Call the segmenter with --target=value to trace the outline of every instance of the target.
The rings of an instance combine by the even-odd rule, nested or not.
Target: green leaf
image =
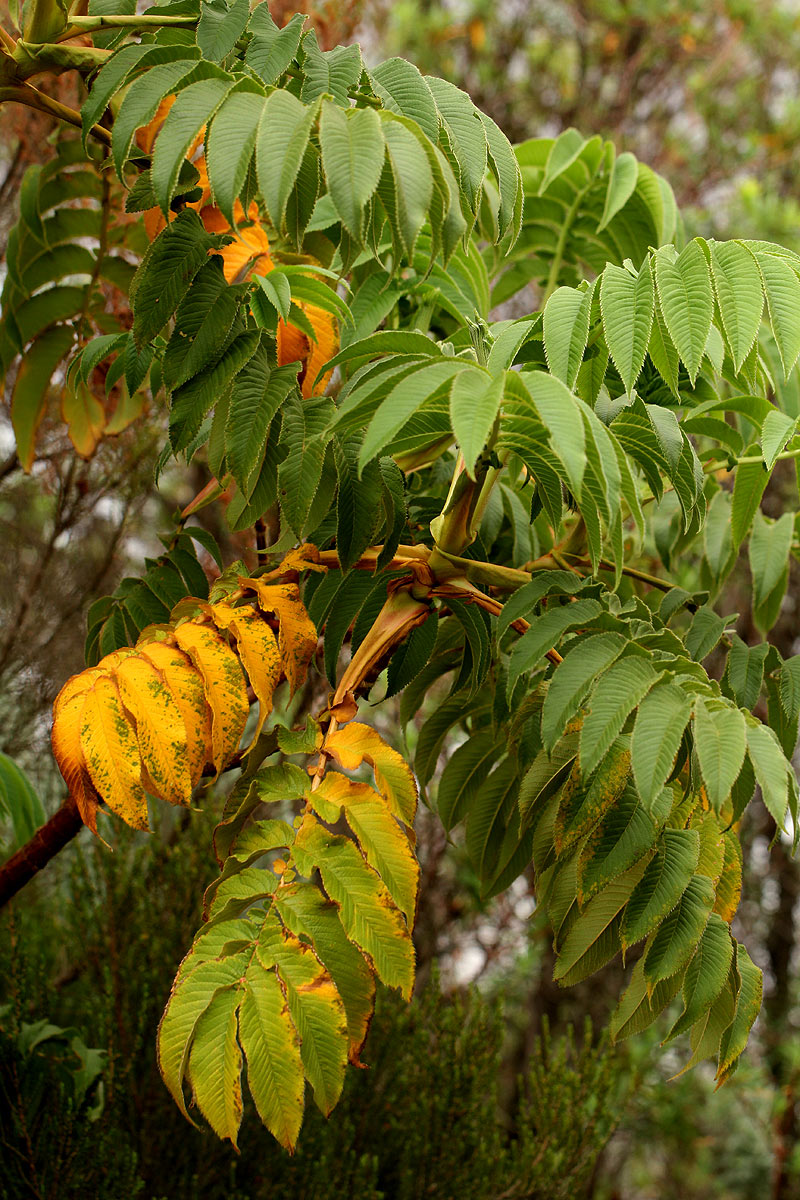
[[[787,762],[774,731],[751,717],[746,724],[747,749],[755,774],[756,780],[761,789],[763,802],[779,829],[783,828],[788,802],[788,772],[791,768]]]
[[[577,500],[581,497],[583,477],[586,465],[586,437],[580,402],[561,381],[543,372],[526,372],[523,378],[537,412],[549,435],[551,447],[564,466],[570,487]]]
[[[549,371],[570,389],[574,387],[582,361],[588,338],[590,317],[594,286],[584,290],[563,286],[553,292],[544,308],[543,321],[544,348]]]
[[[419,125],[425,135],[435,143],[439,132],[439,116],[430,89],[416,66],[402,58],[396,57],[381,62],[369,73],[376,93],[382,101],[384,108],[412,119]]]
[[[580,756],[582,772],[587,775],[598,765],[621,730],[629,715],[639,704],[658,680],[658,675],[648,661],[638,657],[629,657],[617,661],[599,677],[590,701],[589,711],[584,721],[580,737]]]
[[[241,1042],[246,1058],[248,1084],[261,1120],[281,1144],[288,1149],[293,1149],[298,1138],[303,1115],[304,1080],[298,1033],[292,1021],[284,994],[276,975],[255,963],[247,970],[245,992],[239,1012],[239,1022]]]
[[[470,477],[474,479],[475,465],[489,438],[502,402],[505,384],[504,372],[492,377],[488,372],[478,369],[463,370],[455,377],[450,394],[450,417],[453,431],[458,442]]]
[[[553,142],[546,161],[544,171],[538,192],[540,196],[549,188],[550,184],[570,166],[577,158],[586,145],[586,139],[575,129],[570,127],[562,132]]]
[[[724,680],[729,690],[726,694],[730,694],[739,707],[751,710],[755,707],[760,694],[764,675],[764,666],[769,647],[765,642],[750,647],[734,633],[731,637],[731,648],[729,652]]]
[[[622,945],[626,949],[649,935],[674,908],[688,885],[698,864],[700,844],[700,834],[694,829],[666,830],[662,834],[655,857],[650,861],[625,910],[620,931]]]
[[[382,175],[379,193],[388,214],[393,234],[397,233],[401,239],[400,250],[409,259],[413,258],[417,238],[427,218],[434,190],[433,176],[429,159],[429,152],[414,126],[409,127],[401,118],[387,115],[381,121],[387,154],[387,167]]]
[[[654,687],[642,701],[636,717],[631,744],[633,774],[642,801],[648,809],[660,793],[673,768],[693,706],[690,696],[674,683],[668,682]]]
[[[320,483],[326,450],[331,437],[328,427],[335,410],[332,401],[324,397],[314,401],[303,401],[295,392],[283,406],[282,442],[290,451],[278,467],[279,496],[282,510],[295,533],[302,541],[307,520]]]
[[[268,96],[265,102],[256,140],[256,161],[258,184],[273,225],[279,230],[283,228],[288,201],[295,187],[313,126],[317,118],[318,105],[305,106],[290,92],[284,89],[277,89]]]
[[[719,641],[728,623],[726,619],[720,616],[709,607],[705,606],[697,610],[693,618],[691,627],[686,637],[686,646],[690,655],[695,661],[700,662],[712,651]]]
[[[122,170],[129,153],[136,130],[152,121],[164,95],[174,92],[180,81],[194,71],[198,64],[196,58],[188,57],[177,62],[163,63],[155,66],[133,82],[128,89],[113,124],[112,135],[112,154],[117,175],[122,181]],[[187,56],[193,52],[187,48]]]
[[[359,466],[363,468],[364,464],[380,453],[406,424],[409,419],[440,386],[459,373],[470,368],[468,363],[461,360],[445,359],[419,368],[396,384],[377,408],[366,430],[359,455]],[[339,409],[339,418],[345,410]]]
[[[665,820],[672,797],[670,792],[663,793],[651,816],[641,805],[633,787],[629,784],[591,833],[581,852],[578,867],[578,901],[584,905],[608,883],[652,851],[657,837],[657,821],[661,824]]]
[[[320,145],[322,153],[322,164],[331,198],[342,222],[356,240],[361,241],[364,219],[364,208],[378,186],[386,149],[381,123],[374,109],[350,109],[347,114],[332,102],[324,100],[320,120]]]
[[[484,782],[471,805],[466,821],[466,845],[470,860],[482,881],[489,881],[496,869],[498,856],[507,827],[513,816],[519,783],[516,762],[511,758],[505,758]]]
[[[326,94],[330,94],[338,106],[345,108],[349,105],[348,91],[357,84],[362,74],[363,66],[359,45],[337,46],[329,52],[321,51],[313,32],[305,36],[302,43],[304,80],[302,85],[301,98],[304,103],[309,103]]]
[[[213,191],[215,202],[230,224],[234,224],[234,204],[242,189],[252,157],[257,134],[265,103],[262,94],[243,90],[234,92],[227,97],[219,108],[211,123],[206,142],[206,159],[209,180]]]
[[[134,312],[133,335],[138,348],[152,341],[172,315],[188,290],[192,280],[208,259],[208,253],[219,245],[219,238],[207,234],[197,213],[191,210],[183,210],[159,235],[138,269],[131,287],[131,298]]]
[[[663,248],[655,253],[655,275],[660,304],[668,331],[677,350],[686,367],[693,385],[697,376],[706,346],[713,313],[713,296],[708,264],[699,240],[695,239],[686,246],[677,259],[673,262],[671,248]]]
[[[559,951],[553,974],[554,979],[569,983],[576,983],[596,969],[596,964],[590,960],[582,963],[590,949],[607,929],[625,906],[638,883],[644,869],[644,862],[639,862],[613,880],[587,904],[570,929]],[[613,954],[619,946],[616,930],[610,950]],[[605,958],[611,957],[611,953],[606,953]]]
[[[223,349],[244,294],[242,288],[229,287],[224,276],[221,258],[214,256],[204,264],[194,278],[176,312],[175,325],[165,351],[162,368],[165,384],[172,389],[177,388],[213,362]]]
[[[238,1039],[238,1011],[243,995],[238,987],[217,992],[197,1023],[188,1064],[188,1075],[197,1105],[219,1138],[229,1138],[235,1148],[242,1115],[241,1077],[242,1067],[242,1055]]]
[[[761,444],[766,470],[771,472],[779,455],[795,432],[797,425],[797,417],[791,417],[777,409],[770,409],[764,420],[761,432]]]
[[[445,126],[454,157],[462,189],[473,213],[477,212],[487,166],[487,143],[486,134],[477,109],[468,95],[448,81],[428,75],[426,80]]]
[[[701,697],[696,702],[693,727],[695,747],[710,803],[713,809],[718,812],[727,799],[742,767],[747,741],[745,718],[739,709],[728,706],[720,707],[707,705]]]
[[[245,61],[266,85],[272,85],[294,60],[299,47],[304,23],[304,14],[296,13],[281,30],[275,23],[266,7],[259,6],[252,12],[247,31],[252,34],[245,55]]]
[[[166,1085],[182,1112],[189,1119],[185,1104],[182,1085],[197,1024],[217,993],[238,983],[246,966],[249,955],[236,955],[200,963],[196,954],[193,950],[185,959],[173,988],[158,1030],[158,1056],[159,1066]]]
[[[210,78],[190,84],[180,92],[168,113],[156,140],[151,167],[151,181],[154,193],[163,212],[167,214],[176,188],[179,172],[189,147],[203,126],[207,125],[233,86],[232,81],[226,79]]]
[[[260,344],[260,338],[258,332],[248,332],[233,338],[217,361],[176,390],[173,394],[170,418],[170,440],[174,453],[187,448],[199,430],[203,419],[219,396],[224,394],[231,381],[250,360]]]
[[[719,1051],[718,1077],[724,1077],[746,1047],[750,1030],[761,1008],[763,985],[763,973],[752,961],[745,947],[737,942],[736,949],[736,968],[739,978],[739,990],[737,994],[735,1014],[732,1022],[722,1034]]]
[[[351,1053],[356,1058],[365,1039],[373,1008],[375,985],[374,978],[362,954],[347,938],[333,902],[325,898],[318,888],[302,883],[293,883],[279,889],[275,897],[275,906],[287,927],[294,933],[311,939],[315,952],[333,979],[345,1007]]]
[[[644,957],[640,957],[634,967],[629,985],[623,994],[611,1018],[609,1026],[612,1040],[616,1041],[642,1031],[650,1025],[674,998],[680,989],[682,981],[681,971],[657,984],[650,995],[644,976]]]
[[[395,695],[413,681],[428,664],[433,654],[436,642],[438,622],[435,616],[431,616],[420,625],[414,628],[408,638],[392,654],[387,673],[387,689],[384,699]]]
[[[278,368],[270,367],[267,348],[262,344],[234,380],[231,391],[225,435],[225,449],[229,466],[235,481],[247,499],[252,495],[263,461],[267,438],[272,420],[296,385],[297,363]]]
[[[753,588],[753,610],[757,610],[772,593],[785,573],[790,556],[794,532],[794,512],[786,512],[774,522],[757,512],[749,544],[749,557]]]
[[[42,803],[24,771],[6,754],[0,753],[0,814],[12,823],[14,843],[19,847],[23,846],[45,822],[46,818]]]
[[[749,530],[769,478],[769,474],[761,462],[742,463],[736,467],[731,510],[731,532],[734,546],[737,550]],[[747,457],[758,456],[758,446],[754,443],[747,451]]]
[[[617,156],[609,176],[603,212],[600,223],[597,228],[598,233],[602,232],[629,200],[635,191],[638,175],[638,163],[635,156],[629,152],[625,152]]]
[[[763,298],[760,274],[752,254],[739,241],[722,242],[711,242],[711,271],[725,333],[731,351],[735,372],[739,372],[755,342],[761,322],[763,307]]]
[[[342,568],[347,571],[358,559],[366,548],[372,544],[380,517],[382,498],[381,474],[377,463],[368,464],[359,481],[357,471],[358,447],[334,438],[334,455],[338,479],[337,502],[336,544]]]
[[[197,43],[206,59],[213,62],[221,62],[233,49],[236,43],[248,24],[250,12],[249,7],[249,0],[234,0],[229,4],[224,0],[201,0],[199,21],[197,29]]]
[[[784,378],[787,379],[800,353],[800,279],[791,265],[782,258],[756,250],[755,255],[764,285],[770,321],[784,371]]]
[[[276,966],[288,999],[290,1016],[300,1038],[300,1053],[304,1072],[312,1086],[316,1103],[324,1115],[328,1116],[340,1097],[347,1063],[347,1029],[344,1005],[331,977],[312,948],[281,926],[276,919],[266,921],[259,938],[258,957],[264,967]]]
[[[580,599],[573,603],[549,609],[545,614],[533,620],[530,627],[513,648],[509,666],[507,691],[510,698],[520,676],[536,667],[547,651],[555,646],[561,637],[568,631],[586,624],[599,616],[602,610],[601,605],[594,599]]]
[[[628,394],[630,395],[641,371],[650,340],[654,313],[654,292],[649,260],[645,261],[638,275],[634,276],[628,271],[608,263],[601,276],[600,303],[606,344]]]
[[[669,334],[658,298],[656,293],[654,309],[654,316],[648,348],[648,352],[654,365],[674,396],[678,397],[678,373],[679,359],[678,352]]]
[[[543,744],[550,752],[577,711],[596,677],[619,657],[627,643],[623,637],[614,633],[602,633],[577,640],[557,667],[550,681],[543,707],[541,728]]]
[[[714,889],[712,881],[706,876],[696,874],[689,882],[676,906],[670,911],[658,929],[644,957],[644,976],[650,993],[657,983],[674,975],[685,966],[693,954],[702,935],[714,904]]]
[[[17,455],[24,470],[30,471],[34,460],[36,433],[45,412],[51,379],[56,368],[73,346],[74,336],[73,330],[65,326],[56,326],[44,331],[30,347],[18,369],[11,400],[11,418],[17,449]]]
[[[722,991],[727,981],[733,955],[733,944],[728,926],[718,915],[711,912],[696,951],[690,962],[684,979],[683,990],[684,1010],[665,1038],[667,1042],[687,1031],[707,1013]]]
[[[474,734],[462,745],[457,748],[447,762],[438,785],[437,800],[437,811],[444,827],[448,832],[466,816],[503,748],[491,728]]]
[[[483,125],[488,148],[490,162],[497,178],[500,200],[498,215],[499,234],[504,246],[510,249],[518,239],[521,230],[523,215],[523,194],[521,172],[515,155],[506,137],[492,119],[480,110],[476,110]]]
[[[341,922],[348,937],[367,955],[380,979],[388,986],[399,988],[406,1000],[410,997],[414,974],[414,950],[406,924],[377,873],[368,866],[353,843],[344,837],[332,834],[317,823],[307,823],[295,842],[295,857],[301,870],[305,871],[304,858],[319,869],[325,891],[339,907]]]

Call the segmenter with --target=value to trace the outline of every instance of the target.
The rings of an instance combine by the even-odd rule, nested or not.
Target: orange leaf
[[[67,698],[63,698],[64,688],[55,702],[59,709],[55,712],[51,736],[52,749],[58,767],[67,785],[70,795],[76,802],[82,821],[97,835],[96,816],[99,805],[89,776],[80,741],[81,715],[89,682],[85,688],[73,691]],[[72,678],[69,682],[83,679],[80,675]]]
[[[273,264],[270,252],[268,237],[259,222],[240,230],[232,242],[216,252],[222,257],[224,274],[228,283],[248,279],[257,271],[265,273],[272,269]]]

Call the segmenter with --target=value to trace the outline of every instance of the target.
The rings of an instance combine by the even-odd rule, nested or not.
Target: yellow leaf
[[[240,662],[224,638],[215,629],[191,622],[177,626],[174,635],[179,648],[185,652],[202,676],[205,692],[212,714],[212,734],[213,764],[218,774],[237,751],[249,713],[246,685]]]
[[[88,772],[80,741],[81,714],[90,682],[84,689],[76,690],[75,681],[82,680],[85,673],[71,678],[56,700],[51,738],[52,748],[57,765],[78,808],[82,821],[96,834],[96,814],[99,806]],[[74,684],[70,694],[65,700],[64,693],[70,684]]]
[[[728,831],[723,835],[724,853],[724,863],[720,877],[716,887],[716,896],[714,910],[727,923],[731,922],[737,910],[742,890],[742,852],[738,837],[733,831]]]
[[[377,786],[393,813],[409,826],[413,824],[418,797],[416,781],[410,769],[400,754],[385,742],[374,728],[357,722],[353,722],[327,736],[324,746],[344,770],[356,770],[365,760],[372,766]]]
[[[104,672],[99,667],[89,668],[70,677],[65,683],[56,697],[53,705],[54,719],[58,714],[60,709],[71,701],[78,695],[84,693],[89,690],[95,678]]]
[[[279,649],[285,674],[290,686],[291,695],[305,682],[308,666],[317,648],[317,632],[299,597],[299,588],[293,583],[267,584],[258,579],[239,578],[239,585],[256,592],[260,608],[265,612],[275,614],[279,624]]]
[[[75,389],[66,388],[62,394],[61,413],[63,420],[67,423],[69,436],[78,454],[87,459],[92,456],[106,426],[106,413],[102,404],[85,383],[79,383]]]
[[[174,805],[189,804],[192,792],[187,745],[187,733],[183,717],[164,677],[148,659],[138,654],[126,658],[116,669],[116,678],[124,706],[134,719],[142,763],[146,770],[149,789],[157,796]]]
[[[307,570],[319,573],[325,573],[328,569],[326,565],[319,563],[319,549],[312,543],[304,543],[298,547],[291,550],[285,555],[276,569],[260,577],[262,581],[273,579],[291,571],[301,572]]]
[[[259,717],[250,748],[255,744],[265,721],[272,709],[272,698],[282,673],[282,664],[275,635],[265,620],[251,606],[233,607],[223,601],[211,606],[211,616],[218,627],[230,631],[236,640],[238,653],[259,703]]]
[[[205,766],[212,763],[212,716],[205,694],[202,677],[186,655],[175,647],[163,642],[151,642],[137,647],[139,653],[149,659],[164,678],[182,715],[187,737],[187,756],[192,786],[196,785],[201,777]]]
[[[100,675],[94,679],[92,686],[86,693],[80,719],[80,744],[93,785],[104,802],[129,825],[138,829],[149,829],[146,794],[142,782],[142,766],[135,734],[124,710],[116,682],[110,676]]]

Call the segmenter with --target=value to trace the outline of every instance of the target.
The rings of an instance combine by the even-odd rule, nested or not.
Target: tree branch
[[[7,904],[40,870],[74,838],[83,826],[76,802],[71,796],[62,805],[43,827],[0,868],[0,908]]]
[[[78,128],[82,128],[81,116],[79,112],[53,99],[26,82],[10,86],[0,87],[0,103],[4,101],[14,101],[43,112]],[[91,135],[106,145],[111,146],[111,133],[100,125],[93,125],[89,131]]]

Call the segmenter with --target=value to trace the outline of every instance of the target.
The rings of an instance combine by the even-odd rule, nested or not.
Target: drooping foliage
[[[51,246],[49,203],[42,178],[31,176],[16,237],[21,274],[6,286],[3,345],[29,354],[17,371],[13,403],[21,456],[28,464],[52,375],[68,353],[65,395],[105,373],[135,412],[142,396],[165,409],[168,428],[161,463],[204,461],[235,532],[269,518],[276,537],[252,575],[234,568],[209,589],[183,524],[139,580],[128,580],[91,610],[86,671],[67,682],[54,708],[53,748],[72,795],[92,828],[101,801],[133,825],[146,828],[148,796],[187,805],[202,777],[241,768],[214,839],[221,872],[205,894],[205,920],[180,968],[158,1037],[162,1074],[184,1112],[184,1081],[213,1130],[235,1143],[243,1109],[242,1073],[264,1124],[290,1149],[300,1133],[306,1080],[324,1113],[336,1104],[347,1060],[358,1062],[378,979],[410,995],[418,872],[412,847],[417,788],[464,847],[488,899],[528,870],[553,932],[558,982],[577,983],[621,953],[635,961],[611,1024],[616,1038],[644,1029],[676,1000],[667,1038],[690,1035],[690,1065],[712,1056],[721,1083],[735,1070],[761,1003],[761,973],[731,933],[743,876],[737,825],[757,787],[779,833],[797,832],[797,783],[791,764],[800,714],[799,660],[739,639],[713,602],[746,546],[753,582],[753,621],[765,635],[779,616],[795,541],[795,513],[766,518],[759,507],[773,469],[800,456],[790,388],[800,350],[800,257],[769,242],[686,240],[669,185],[632,155],[572,130],[512,147],[464,93],[396,58],[369,70],[355,45],[324,52],[298,16],[279,30],[265,6],[215,1],[65,21],[60,35],[93,32],[112,41],[84,70],[92,77],[81,117],[87,162],[141,220],[150,242],[129,282],[130,321],[84,344],[84,327],[110,239],[99,240],[77,323],[45,276],[32,279],[24,239]],[[382,670],[405,725],[422,713],[410,766],[357,712]],[[333,692],[302,728],[284,729],[270,716],[277,687],[294,696],[309,670],[325,676]],[[699,562],[703,592],[680,571],[686,555]],[[530,315],[494,320],[498,303],[530,308]],[[64,234],[76,263],[87,233]],[[19,317],[42,296],[43,324]],[[635,565],[657,557],[674,580]],[[710,674],[702,664],[713,651],[725,670]]]

